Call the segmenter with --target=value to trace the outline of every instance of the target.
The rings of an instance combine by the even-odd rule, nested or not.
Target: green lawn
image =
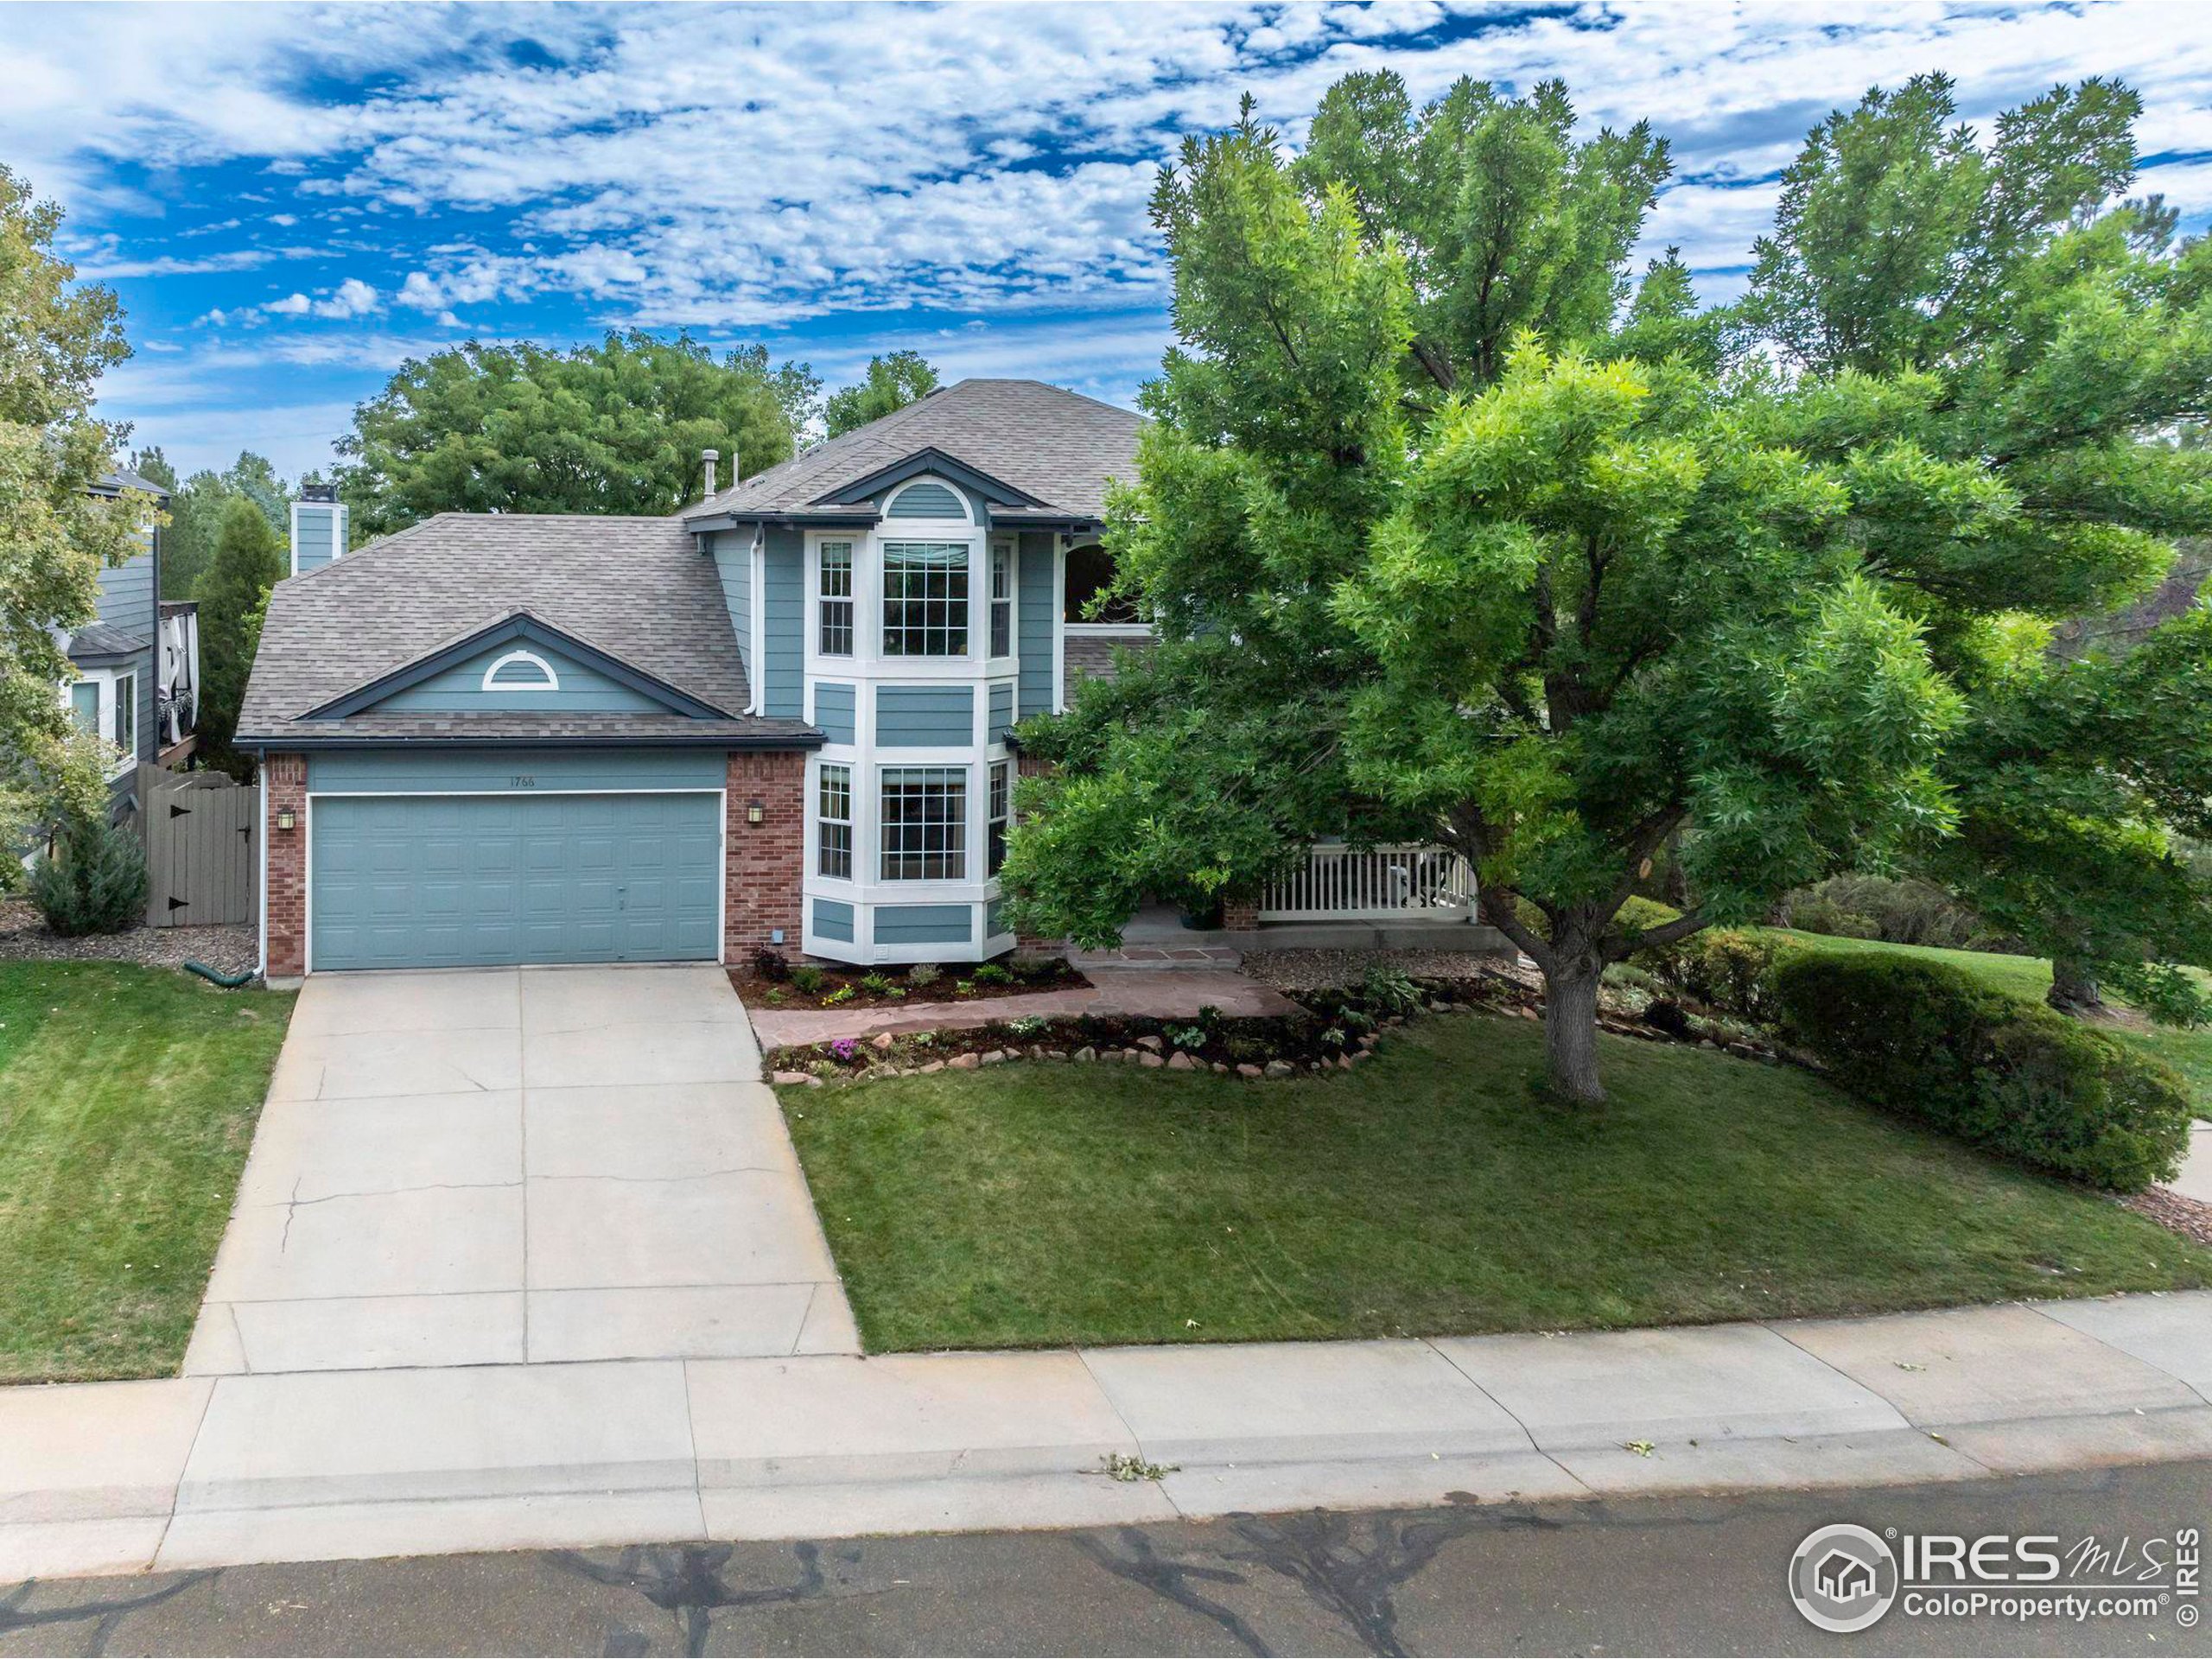
[[[0,963],[0,1382],[154,1376],[173,1373],[181,1360],[294,1001],[289,995],[221,991],[176,971],[109,963]]]
[[[1955,965],[1994,988],[2039,1002],[2045,997],[2050,984],[2050,966],[2046,959],[1958,950],[1910,946],[1775,929],[1777,933],[1801,944],[1834,953],[1886,952],[1914,956]],[[2153,1027],[2137,1027],[2113,1026],[2104,1027],[2111,1035],[2164,1061],[2180,1073],[2191,1088],[2198,1117],[2212,1122],[2212,1027],[2187,1030]]]
[[[1610,1103],[1599,1115],[1566,1116],[1531,1096],[1541,1047],[1538,1026],[1487,1016],[1452,1016],[1410,1026],[1356,1073],[1265,1084],[1118,1067],[1033,1065],[783,1093],[796,1141],[870,1350],[1382,1336],[1664,1324],[1796,1313],[1840,1314],[2003,1299],[2212,1284],[2212,1255],[2107,1200],[2005,1165],[1853,1103],[1808,1075],[1692,1049],[1603,1038]]]

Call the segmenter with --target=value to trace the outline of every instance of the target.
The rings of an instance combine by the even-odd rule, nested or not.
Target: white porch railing
[[[1357,850],[1344,846],[1320,845],[1309,848],[1304,865],[1267,885],[1261,896],[1257,916],[1261,921],[1389,920],[1418,915],[1454,920],[1472,917],[1476,883],[1470,864],[1454,850],[1434,846],[1391,846]]]

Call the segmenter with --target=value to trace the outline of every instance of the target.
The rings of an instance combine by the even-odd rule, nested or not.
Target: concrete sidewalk
[[[1105,1524],[1236,1511],[1908,1482],[2212,1455],[2212,1292],[1816,1321],[1576,1335],[862,1357],[833,1355],[308,1372],[0,1390],[0,1580],[280,1560],[646,1541]],[[1120,1480],[1103,1472],[1109,1455],[1175,1467]]]

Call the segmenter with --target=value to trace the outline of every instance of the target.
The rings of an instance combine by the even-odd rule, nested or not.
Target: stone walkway
[[[873,1036],[880,1033],[976,1028],[999,1020],[1027,1016],[1128,1015],[1165,1019],[1192,1018],[1209,1006],[1231,1016],[1274,1016],[1294,1012],[1294,1005],[1279,993],[1233,972],[1198,970],[1169,972],[1102,969],[1090,970],[1091,987],[952,1003],[907,1003],[887,1007],[788,1010],[760,1004],[748,1009],[753,1029],[764,1048],[774,1048]]]
[[[2212,1456],[2212,1292],[1827,1319],[1573,1335],[893,1356],[836,1355],[310,1372],[0,1389],[0,1580],[257,1562],[677,1541],[1114,1524],[1234,1512],[1926,1482]],[[1110,1478],[1109,1456],[1154,1466]]]
[[[314,976],[302,990],[184,1368],[188,1376],[858,1351],[853,1321],[743,1009],[718,967],[622,967]]]

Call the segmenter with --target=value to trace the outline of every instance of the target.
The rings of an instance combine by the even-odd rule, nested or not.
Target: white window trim
[[[137,669],[95,667],[81,669],[76,679],[60,683],[58,698],[74,722],[73,688],[81,683],[96,687],[95,734],[109,747],[118,751],[118,757],[106,772],[107,782],[114,782],[138,763],[135,746],[130,752],[122,753],[117,739],[118,702],[116,695],[118,677],[132,680],[135,719]]]
[[[500,656],[485,670],[480,689],[486,692],[514,693],[551,693],[559,690],[559,678],[552,665],[545,659],[533,652],[518,649]],[[542,682],[515,683],[494,683],[502,669],[518,664],[533,666],[544,677]]]

